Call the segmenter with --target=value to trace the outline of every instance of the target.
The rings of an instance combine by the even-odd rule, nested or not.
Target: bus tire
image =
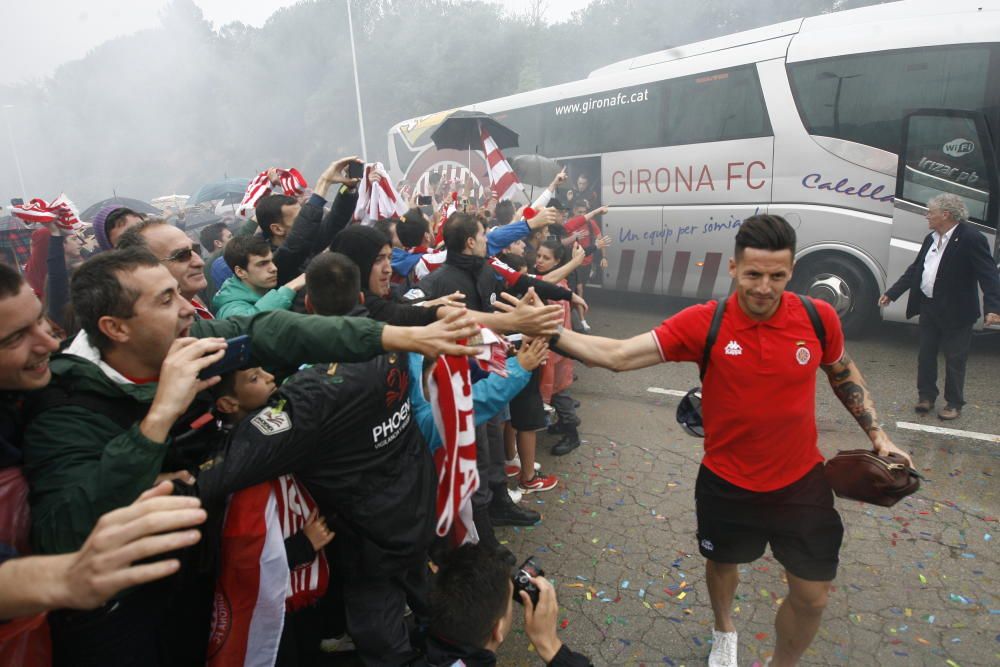
[[[866,333],[877,319],[877,285],[867,269],[854,259],[841,255],[823,255],[813,259],[807,258],[796,264],[792,286],[793,291],[830,303],[837,310],[845,336],[858,337]]]

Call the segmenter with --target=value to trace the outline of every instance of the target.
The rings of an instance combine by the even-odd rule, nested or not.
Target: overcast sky
[[[92,48],[110,39],[157,25],[160,10],[167,4],[165,0],[0,0],[0,26],[4,27],[4,51],[8,56],[5,67],[0,67],[0,84],[39,79],[51,74],[58,65],[84,56]],[[300,0],[194,0],[216,28],[236,20],[259,28],[276,9],[296,4]],[[586,6],[590,0],[546,0],[546,18],[550,21],[560,21],[568,17],[572,11]],[[525,11],[532,0],[494,0],[514,11]]]

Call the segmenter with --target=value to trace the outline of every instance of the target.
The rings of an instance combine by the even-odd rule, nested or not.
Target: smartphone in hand
[[[247,367],[250,361],[251,345],[250,335],[242,335],[227,340],[227,346],[223,358],[202,370],[199,374],[199,379],[206,380],[212,377],[224,375]]]
[[[348,178],[356,179],[360,179],[364,177],[365,164],[353,161],[347,164],[347,174]]]

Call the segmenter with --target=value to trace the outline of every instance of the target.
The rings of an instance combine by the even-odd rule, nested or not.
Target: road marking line
[[[996,444],[1000,444],[1000,435],[996,435],[942,427],[906,422],[897,422],[897,428],[927,432],[936,434],[980,440]]]
[[[647,387],[647,392],[651,393],[667,395],[671,396],[682,397],[686,396],[687,392],[683,391],[659,388],[660,387]]]

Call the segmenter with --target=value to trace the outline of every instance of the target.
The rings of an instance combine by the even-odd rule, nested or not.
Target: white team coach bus
[[[726,269],[735,227],[755,211],[781,214],[797,228],[799,243],[793,289],[833,303],[849,333],[856,333],[878,316],[877,298],[914,259],[927,232],[926,202],[944,191],[961,195],[970,209],[970,220],[997,248],[997,133],[1000,118],[1000,2],[912,0],[796,20],[633,58],[596,70],[586,79],[463,107],[489,113],[520,134],[520,146],[505,154],[538,153],[563,161],[595,185],[603,203],[612,207],[602,224],[614,242],[607,254],[610,266],[601,278],[605,288],[707,299],[729,293],[732,284]],[[400,123],[389,132],[389,162],[393,175],[414,182],[433,169],[467,164],[466,152],[437,151],[428,137],[450,110]],[[884,319],[904,320],[905,298],[882,311]],[[485,178],[482,162],[471,169]]]

